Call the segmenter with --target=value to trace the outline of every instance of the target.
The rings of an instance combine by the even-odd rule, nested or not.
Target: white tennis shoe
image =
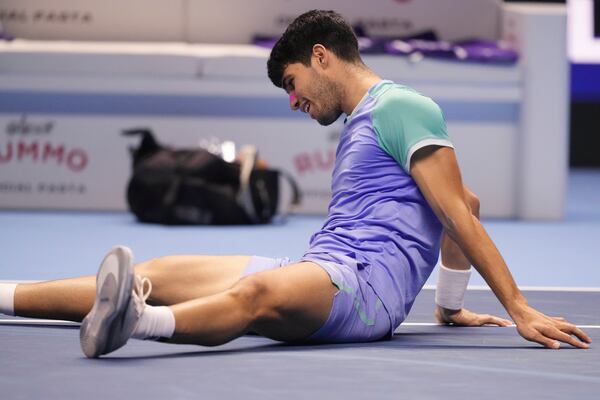
[[[125,345],[131,336],[145,308],[145,301],[151,292],[151,282],[146,278],[141,278],[134,273],[132,251],[124,246],[116,246],[108,252],[101,264],[97,274],[96,285],[96,297],[95,302],[91,310],[82,322],[80,330],[80,344],[85,355],[90,358],[96,358],[101,355],[109,353]],[[143,292],[147,282],[148,290]]]

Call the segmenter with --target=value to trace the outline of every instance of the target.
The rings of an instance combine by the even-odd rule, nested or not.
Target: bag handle
[[[260,219],[256,212],[252,196],[250,182],[250,177],[258,159],[258,152],[255,146],[249,145],[244,147],[240,150],[242,161],[240,172],[240,187],[237,196],[238,203],[245,211],[253,223],[259,223]],[[278,170],[279,174],[288,182],[292,190],[292,197],[286,209],[279,216],[284,219],[295,210],[301,201],[301,193],[295,179],[287,172],[283,170]]]
[[[292,197],[288,205],[286,211],[282,212],[282,216],[285,217],[289,214],[293,213],[293,212],[299,205],[301,201],[301,193],[297,184],[295,180],[288,172],[283,170],[279,170],[280,175],[287,181],[290,186],[292,190]]]
[[[134,166],[142,159],[147,156],[153,154],[163,148],[156,140],[153,135],[150,129],[146,128],[130,128],[122,131],[122,135],[130,137],[137,136],[143,137],[140,143],[137,147],[130,147],[129,149],[133,159]]]
[[[240,150],[240,154],[242,161],[240,171],[240,184],[237,199],[238,203],[244,210],[252,222],[253,223],[259,223],[259,218],[255,210],[250,185],[250,178],[258,157],[258,153],[256,147],[251,145],[246,145]]]

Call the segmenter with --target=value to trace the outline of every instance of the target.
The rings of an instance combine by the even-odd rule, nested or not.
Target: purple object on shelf
[[[426,58],[440,58],[460,61],[473,62],[500,63],[515,63],[518,59],[518,52],[504,46],[501,42],[497,42],[484,40],[471,40],[452,43],[441,41],[405,40],[394,40],[386,43],[385,47],[387,54]]]
[[[273,48],[278,39],[273,37],[263,36],[259,35],[255,35],[252,40],[252,43],[258,46],[266,48],[271,49]]]
[[[479,39],[472,39],[454,42],[440,41],[434,31],[425,31],[409,36],[395,38],[383,37],[370,37],[361,26],[355,26],[354,29],[358,38],[359,50],[362,54],[387,54],[411,57],[413,59],[431,58],[451,60],[466,62],[474,62],[500,64],[511,64],[517,62],[519,57],[518,53],[501,42]],[[252,39],[255,45],[271,49],[279,39],[266,36],[257,35]]]
[[[419,53],[427,56],[439,58],[455,58],[454,47],[451,43],[442,41],[416,40],[393,40],[386,43],[386,51],[388,54],[403,55],[411,55],[415,53]]]
[[[407,36],[395,37],[381,37],[369,36],[364,29],[359,25],[353,27],[354,30],[357,36],[359,47],[359,51],[363,54],[388,54],[387,46],[390,41],[399,40],[428,40],[432,41],[437,40],[437,36],[434,31],[428,30]]]
[[[468,61],[498,63],[514,63],[518,61],[519,56],[517,52],[501,42],[474,39],[472,40],[457,42],[455,44],[457,56],[460,59],[464,59]]]

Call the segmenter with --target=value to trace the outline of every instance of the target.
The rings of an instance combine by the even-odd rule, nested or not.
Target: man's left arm
[[[563,320],[549,317],[529,306],[525,298],[516,285],[506,264],[496,247],[477,218],[473,216],[464,196],[463,185],[454,150],[448,147],[427,146],[417,151],[410,160],[410,172],[425,197],[444,227],[446,233],[460,248],[465,256],[483,277],[516,324],[518,331],[525,339],[539,343],[549,348],[559,348],[561,341],[581,348],[587,348],[591,340],[581,329]]]

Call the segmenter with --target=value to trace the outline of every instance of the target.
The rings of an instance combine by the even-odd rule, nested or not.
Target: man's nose
[[[296,110],[299,108],[299,102],[297,97],[296,96],[295,91],[293,91],[289,93],[290,99],[290,105],[291,109],[295,111]]]

